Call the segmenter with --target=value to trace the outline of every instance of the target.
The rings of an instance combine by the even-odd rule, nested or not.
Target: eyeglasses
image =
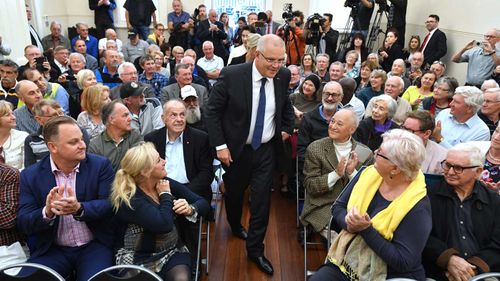
[[[336,99],[337,98],[341,97],[343,95],[339,93],[334,93],[324,92],[321,94],[327,98],[332,97]]]
[[[392,161],[386,156],[380,153],[380,149],[378,149],[374,151],[375,157],[377,157],[377,156],[387,160],[388,161],[392,163]]]
[[[441,61],[435,61],[431,64],[438,64],[444,67],[446,67],[446,64]]]
[[[500,102],[499,100],[483,100],[484,105],[485,104],[489,104],[496,103]]]
[[[424,130],[413,130],[404,126],[401,126],[400,128],[407,131],[412,133],[415,134],[417,132],[421,132]]]
[[[469,166],[461,167],[463,166],[454,165],[450,163],[445,160],[444,159],[441,163],[441,166],[445,172],[447,172],[452,168],[453,168],[456,174],[461,174],[466,169],[470,169],[480,167],[478,166]]]
[[[266,61],[268,63],[272,65],[278,64],[279,65],[283,64],[285,61],[285,59],[284,58],[280,59],[271,59],[266,57],[263,53],[259,53]]]
[[[444,92],[448,92],[451,90],[449,89],[444,89],[440,87],[435,87],[435,91],[439,90],[439,91]]]

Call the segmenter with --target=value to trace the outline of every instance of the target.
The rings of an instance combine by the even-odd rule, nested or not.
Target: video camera
[[[286,3],[283,5],[283,9],[282,18],[285,22],[288,22],[292,20],[294,16],[293,17],[292,9],[293,11],[292,4],[293,3]]]
[[[357,6],[360,1],[361,0],[346,0],[344,4],[344,7],[357,8]]]
[[[387,2],[387,0],[375,0],[375,3],[379,5],[380,10],[384,11],[389,12],[389,6]]]
[[[310,32],[309,37],[308,35],[307,41],[311,43],[309,44],[317,45],[321,37],[320,27],[322,27],[326,20],[326,19],[319,14],[318,13],[314,13],[314,14],[308,17],[305,26],[305,28],[309,30]]]

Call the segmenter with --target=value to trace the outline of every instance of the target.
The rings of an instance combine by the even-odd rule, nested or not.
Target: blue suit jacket
[[[17,223],[20,230],[29,236],[29,244],[32,257],[43,255],[51,247],[57,236],[59,217],[51,222],[44,221],[42,211],[45,205],[47,195],[52,188],[56,186],[56,182],[50,166],[50,157],[48,156],[37,163],[21,171],[20,188],[20,202],[18,210]],[[112,208],[109,199],[109,195],[114,176],[111,164],[106,158],[88,153],[85,159],[81,161],[76,180],[76,196],[78,200],[85,208],[81,220],[85,222],[94,235],[94,239],[111,247],[113,242],[113,235],[106,223],[112,214]]]

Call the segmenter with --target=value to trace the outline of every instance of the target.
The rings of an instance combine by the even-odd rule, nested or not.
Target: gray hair
[[[404,85],[404,80],[399,76],[392,76],[389,78],[387,79],[395,79],[399,82],[400,86],[400,90],[403,91],[404,89],[405,83]]]
[[[332,66],[340,66],[340,67],[342,74],[345,70],[344,67],[344,64],[339,61],[334,61],[336,62],[332,62],[330,65],[329,70],[331,70]]]
[[[366,107],[369,107],[371,103],[372,106],[370,108],[374,106],[372,105],[379,101],[383,101],[387,104],[388,110],[388,118],[391,119],[392,119],[397,109],[397,102],[390,96],[386,94],[381,94],[383,95],[376,96],[372,98],[369,102],[369,105]]]
[[[82,55],[82,54],[75,52],[74,52],[69,55],[69,60],[74,59],[72,58],[77,58],[81,60],[84,64],[86,64],[86,60],[85,56]]]
[[[176,64],[175,67],[175,75],[178,75],[179,74],[179,70],[182,69],[190,69],[190,66],[188,64],[178,63],[180,64]]]
[[[120,65],[117,70],[119,77],[121,77],[123,73],[124,72],[126,67],[134,67],[132,68],[136,69],[135,65],[133,63],[129,62],[124,62],[121,64]]]
[[[491,88],[485,91],[485,93],[495,93],[497,97],[497,101],[500,101],[500,88],[498,87],[494,88]]]
[[[360,122],[355,111],[354,111],[352,107],[346,107],[336,111],[334,115],[334,116],[338,113],[342,111],[348,111],[350,113],[352,122],[352,124],[356,129],[359,125],[359,121]]]
[[[84,88],[83,84],[85,79],[89,76],[92,75],[96,76],[95,75],[93,71],[88,69],[83,69],[79,71],[76,76],[76,80],[78,88],[83,90]]]
[[[385,83],[387,79],[387,74],[384,70],[380,69],[374,69],[371,74],[370,77],[374,77],[376,78],[381,77],[382,79],[382,83]]]
[[[213,49],[214,47],[213,42],[206,40],[208,41],[204,41],[202,45],[202,47],[203,49],[206,45],[210,45]]]
[[[424,161],[426,154],[426,150],[421,138],[410,132],[400,129],[394,129],[386,132],[382,135],[383,141],[380,147],[384,148],[385,156],[390,159],[391,162],[397,166],[408,179],[414,180],[420,170],[422,162]]]
[[[478,147],[465,143],[459,143],[448,150],[447,156],[451,153],[455,153],[464,152],[468,153],[469,165],[483,167],[485,160],[485,156]]]
[[[403,68],[403,74],[406,70],[406,65],[403,59],[397,59],[393,61],[393,65],[396,64],[398,64],[402,66]]]
[[[56,21],[52,21],[50,24],[49,30],[50,29],[55,25],[58,25],[61,30],[62,28],[62,27],[61,23],[60,23]]]
[[[481,90],[473,86],[462,86],[456,88],[455,93],[457,95],[463,95],[465,104],[473,108],[474,112],[477,113],[481,107],[481,106],[483,102],[483,94]]]
[[[484,92],[489,89],[492,88],[498,88],[499,86],[499,85],[495,80],[491,79],[484,81],[481,86],[481,90]]]
[[[84,26],[88,28],[88,25],[84,23],[78,23],[75,25],[77,29],[80,29],[82,25],[83,26]]]
[[[458,81],[453,77],[444,76],[444,77],[439,78],[435,83],[434,87],[438,87],[442,84],[446,84],[449,88],[449,94],[451,98],[454,94],[456,89],[459,85]]]
[[[316,62],[318,58],[321,57],[325,57],[328,61],[330,60],[330,56],[328,54],[324,53],[320,53],[316,55]]]
[[[299,67],[296,65],[292,64],[287,67],[290,71],[291,70],[294,69],[299,70]]]
[[[110,116],[113,115],[114,109],[115,109],[115,105],[120,102],[118,100],[114,100],[105,104],[104,104],[101,110],[101,118],[104,125],[107,126]]]

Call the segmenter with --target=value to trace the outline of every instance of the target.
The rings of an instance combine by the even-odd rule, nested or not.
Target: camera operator
[[[361,0],[352,6],[352,8],[357,10],[357,15],[354,20],[352,28],[352,34],[359,32],[363,34],[366,39],[368,35],[368,31],[373,12],[375,4],[374,5],[374,0]],[[354,2],[356,1],[350,0],[346,0],[350,2]]]
[[[392,27],[396,29],[399,35],[396,43],[400,46],[405,46],[405,37],[406,19],[406,15],[408,0],[390,0],[391,3],[389,7],[388,22],[387,30]]]
[[[315,14],[309,17],[306,23],[304,28],[304,32],[306,39],[306,44],[314,45],[316,48],[316,53],[318,54],[325,53],[329,55],[330,61],[337,61],[337,44],[339,36],[339,32],[331,28],[332,17],[334,17],[329,13],[325,13],[322,18],[319,14]]]
[[[194,26],[194,21],[190,17],[189,13],[185,12],[182,8],[182,4],[180,0],[172,0],[172,7],[173,11],[168,14],[168,29],[170,32],[169,44],[172,46],[180,46],[187,50],[189,43],[189,32]]]
[[[304,14],[298,10],[288,14],[292,16],[285,18],[285,24],[279,27],[277,33],[278,36],[282,37],[286,44],[287,65],[293,64],[298,65],[301,63],[301,59],[305,51],[305,45],[306,45],[303,27]]]

